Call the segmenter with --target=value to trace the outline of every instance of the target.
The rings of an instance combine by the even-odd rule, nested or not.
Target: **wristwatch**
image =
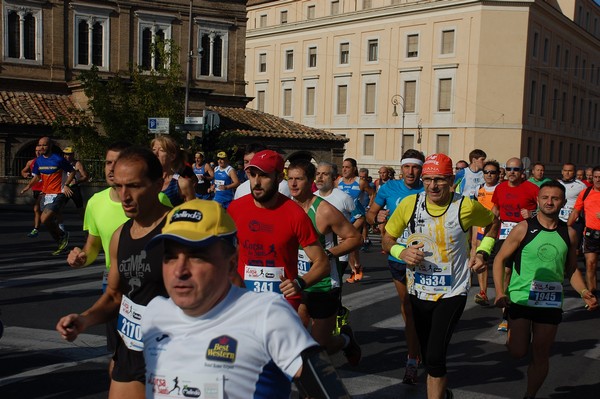
[[[486,252],[482,250],[480,250],[475,253],[477,254],[481,254],[484,260],[484,261],[488,261],[490,255]]]

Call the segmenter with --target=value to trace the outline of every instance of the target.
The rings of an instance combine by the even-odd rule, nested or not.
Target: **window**
[[[543,147],[543,143],[541,138],[538,138],[537,153],[537,159],[541,161],[543,160],[542,151]]]
[[[309,5],[307,8],[307,19],[309,19],[310,20],[315,18],[315,9],[316,9],[315,5]]]
[[[284,10],[280,12],[280,23],[282,24],[286,24],[288,21],[288,11],[286,10]]]
[[[442,55],[453,54],[454,52],[454,43],[455,31],[453,30],[446,30],[442,31],[442,40],[441,53]]]
[[[544,117],[545,115],[547,95],[547,88],[546,84],[542,84],[541,87],[541,92],[540,111],[540,117]]]
[[[258,68],[258,72],[261,73],[265,73],[267,70],[267,55],[266,53],[263,53],[259,54],[259,59],[258,64],[259,62]]]
[[[414,113],[416,109],[416,81],[412,80],[413,81],[404,81],[404,113]]]
[[[3,35],[4,51],[4,58],[13,61],[42,61],[42,14],[41,9],[38,9],[28,4],[26,8],[18,5],[9,4],[3,2],[4,7],[3,14],[3,26],[5,31]]]
[[[440,135],[442,134],[436,136],[436,151],[437,153],[441,153],[448,154],[450,148],[449,144],[449,140],[450,136],[448,135]]]
[[[582,66],[581,79],[584,80],[586,79],[586,59],[582,60]]]
[[[365,114],[375,114],[376,108],[376,83],[367,83],[365,86]]]
[[[339,64],[349,64],[349,55],[350,47],[349,43],[341,43],[340,46],[340,53]]]
[[[287,88],[283,90],[283,116],[291,116],[292,114],[292,90],[291,88]]]
[[[532,115],[535,113],[536,95],[537,88],[537,84],[535,80],[534,79],[531,83],[530,100],[529,110],[529,114]]]
[[[265,110],[265,98],[266,92],[263,90],[259,90],[258,92],[257,90],[256,105],[256,109],[259,111],[264,112]]]
[[[370,62],[374,62],[378,60],[378,39],[370,39],[369,41],[368,39],[367,50],[368,48],[367,60]]]
[[[560,56],[561,46],[559,45],[556,46],[555,62],[555,66],[556,68],[560,68]]]
[[[549,50],[549,39],[547,38],[544,39],[543,54],[543,62],[546,63],[548,62]]]
[[[576,112],[577,100],[577,96],[573,96],[572,99],[572,109],[571,120],[571,124],[574,124],[576,119]]]
[[[336,114],[339,115],[346,115],[347,113],[347,104],[348,90],[348,86],[346,85],[338,85],[337,88],[337,97]]]
[[[563,65],[563,69],[566,71],[568,70],[569,66],[569,51],[567,48],[565,51],[565,56]]]
[[[305,115],[310,116],[314,116],[315,114],[315,94],[316,90],[315,87],[307,87],[306,90],[306,102]]]
[[[76,13],[74,17],[75,26],[74,45],[74,67],[81,67],[88,68],[94,65],[101,69],[108,69],[109,21],[108,17],[82,15]]]
[[[266,27],[267,25],[267,15],[265,14],[259,16],[259,27],[262,28]]]
[[[317,64],[317,48],[315,47],[309,47],[308,50],[308,68],[316,68]]]
[[[575,57],[574,72],[574,76],[578,76],[579,62],[579,57],[577,54]]]
[[[536,32],[534,32],[533,41],[533,45],[532,54],[534,58],[537,58],[538,54],[539,38],[539,34]]]
[[[419,35],[417,34],[410,34],[412,35],[407,35],[407,50],[406,57],[409,58],[413,58],[418,57],[418,45]]]
[[[566,111],[567,93],[565,92],[562,93],[561,106],[561,122],[565,122],[566,115]]]
[[[451,111],[452,86],[452,78],[443,78],[439,80],[438,97],[438,112],[446,112]]]
[[[559,142],[558,155],[558,162],[561,163],[563,162],[563,142],[561,141]]]
[[[339,1],[331,1],[330,13],[331,15],[335,15],[339,14],[340,10],[339,9]]]
[[[368,9],[372,8],[372,0],[363,0],[363,9]]]
[[[554,162],[555,143],[554,141],[555,140],[551,140],[550,143],[549,157],[549,161],[550,163]]]
[[[363,155],[366,156],[374,156],[374,141],[375,137],[374,134],[364,134],[363,139]]]
[[[294,66],[294,54],[293,50],[286,50],[285,55],[285,69],[288,70],[293,70]]]
[[[405,151],[403,150],[415,148],[414,143],[414,138],[415,138],[414,134],[405,134],[402,138],[402,153]]]
[[[200,26],[199,32],[200,38],[199,42],[200,46],[199,52],[200,56],[200,75],[204,77],[226,79],[228,48],[228,32],[227,28],[213,28],[204,21]]]
[[[556,89],[553,90],[552,107],[552,120],[556,120],[558,107],[557,108],[558,101],[560,101],[558,97],[558,90]]]

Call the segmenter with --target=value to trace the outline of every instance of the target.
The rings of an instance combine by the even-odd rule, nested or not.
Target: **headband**
[[[422,166],[424,162],[419,159],[413,158],[406,158],[401,160],[401,166],[405,165],[406,164],[416,164],[420,166]]]

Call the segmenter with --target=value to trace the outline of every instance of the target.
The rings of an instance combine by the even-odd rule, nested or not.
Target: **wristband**
[[[324,251],[328,257],[330,259],[332,259],[336,257],[331,253],[329,249],[325,249]]]
[[[587,291],[588,292],[590,291],[586,288],[587,289],[583,289],[580,294],[581,297],[583,298]]]
[[[494,238],[485,236],[482,240],[480,244],[477,248],[476,251],[478,252],[482,251],[486,253],[487,253],[488,257],[490,255],[494,247],[495,241],[496,241]]]
[[[307,284],[303,278],[301,277],[297,277],[294,281],[296,282],[301,291],[302,291],[306,288]]]
[[[392,246],[390,250],[390,255],[394,257],[395,258],[400,259],[400,255],[406,248],[406,246],[400,244],[396,244]]]
[[[479,250],[475,253],[478,254],[482,255],[483,259],[487,262],[489,258],[490,255],[486,252],[482,250]]]

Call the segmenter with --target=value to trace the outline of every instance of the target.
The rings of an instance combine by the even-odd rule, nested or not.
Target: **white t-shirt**
[[[586,189],[588,187],[580,180],[574,179],[570,181],[564,181],[561,179],[557,180],[565,187],[566,204],[561,210],[559,214],[559,218],[566,222],[572,212],[575,203],[578,196],[580,192]]]
[[[234,200],[251,193],[250,182],[251,181],[247,180],[239,185],[235,191]],[[279,185],[278,191],[289,198],[291,198],[291,194],[289,188],[287,180],[283,179]]]
[[[314,194],[324,199],[331,204],[341,212],[346,218],[349,222],[351,219],[351,215],[354,210],[356,206],[355,202],[351,196],[344,191],[336,187],[332,191],[330,195],[326,196],[322,196],[319,190],[315,191]],[[344,262],[348,261],[348,254],[339,257],[340,261]]]
[[[221,397],[230,399],[265,398],[289,398],[291,390],[291,380],[302,366],[301,351],[317,345],[302,324],[297,314],[281,295],[269,293],[256,293],[237,287],[232,286],[225,299],[207,313],[199,317],[188,317],[171,299],[159,297],[152,300],[148,305],[142,321],[142,332],[146,365],[146,398],[193,397]]]

